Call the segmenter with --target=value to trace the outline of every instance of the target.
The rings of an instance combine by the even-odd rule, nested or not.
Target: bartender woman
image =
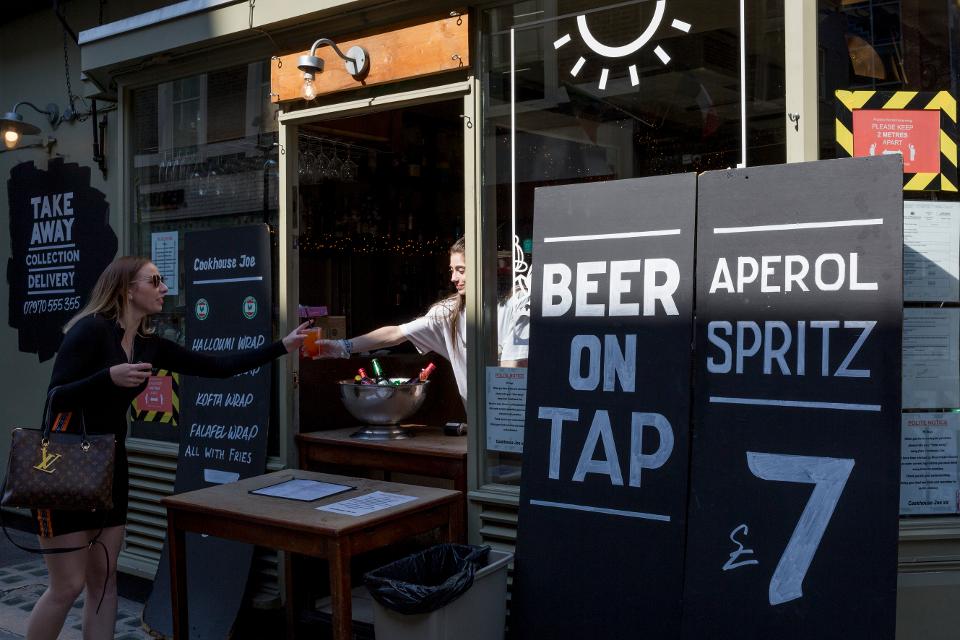
[[[320,358],[349,358],[352,353],[368,352],[409,341],[422,353],[433,352],[445,358],[450,362],[464,406],[466,406],[466,388],[465,296],[466,288],[465,238],[461,237],[450,248],[450,279],[457,292],[434,304],[425,315],[401,325],[385,326],[351,339],[321,341]],[[509,345],[505,347],[501,336],[501,361],[510,361],[517,364],[526,361],[526,341],[508,339]]]

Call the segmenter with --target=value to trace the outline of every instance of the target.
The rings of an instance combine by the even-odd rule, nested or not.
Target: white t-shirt
[[[421,353],[433,352],[447,359],[451,364],[462,400],[465,407],[467,393],[466,370],[465,313],[461,313],[458,318],[456,336],[451,336],[450,319],[454,310],[454,300],[443,300],[433,305],[425,315],[400,326],[402,333]]]

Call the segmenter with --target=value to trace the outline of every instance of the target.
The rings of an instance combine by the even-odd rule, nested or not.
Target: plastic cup
[[[303,351],[305,357],[315,358],[319,356],[320,352],[320,340],[323,339],[322,327],[313,327],[307,330],[305,339],[303,345]]]

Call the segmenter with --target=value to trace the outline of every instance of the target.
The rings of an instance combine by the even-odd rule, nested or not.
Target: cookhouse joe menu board
[[[187,347],[194,351],[216,354],[254,349],[272,342],[270,256],[269,231],[267,225],[252,225],[187,233],[185,237],[184,272],[188,314],[186,324]],[[265,470],[270,403],[271,363],[224,379],[184,376],[182,387],[182,416],[179,424],[180,440],[175,492],[179,493],[262,474]],[[192,534],[186,538],[188,592],[191,614],[192,636],[211,638],[227,637],[240,607],[253,554],[253,545]],[[170,604],[168,550],[165,545],[154,587],[145,609],[144,619],[154,631],[172,635]]]

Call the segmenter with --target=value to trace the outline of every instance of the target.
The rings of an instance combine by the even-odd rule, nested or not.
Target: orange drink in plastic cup
[[[314,358],[318,357],[320,352],[320,345],[319,341],[323,338],[322,327],[312,327],[307,330],[303,345],[303,352],[305,357]]]

